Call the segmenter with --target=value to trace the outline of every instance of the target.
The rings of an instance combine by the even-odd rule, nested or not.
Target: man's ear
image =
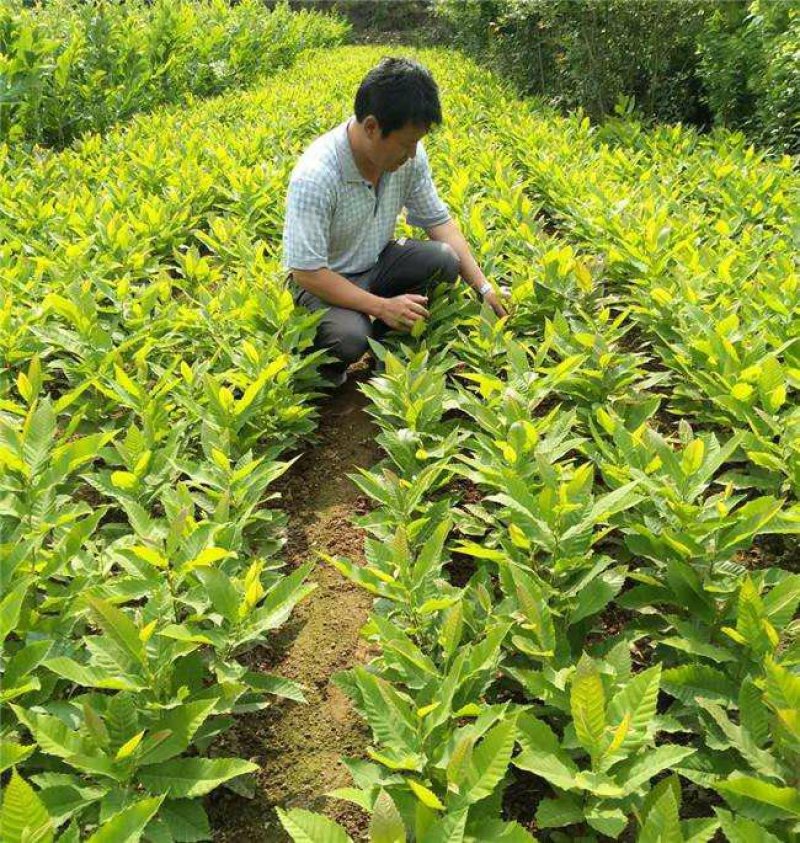
[[[375,115],[369,114],[363,120],[362,127],[367,136],[371,140],[376,140],[380,135],[381,131],[380,126]]]

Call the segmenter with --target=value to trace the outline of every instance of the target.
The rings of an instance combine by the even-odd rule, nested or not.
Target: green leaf
[[[155,770],[147,768],[141,771],[140,778],[143,785],[153,792],[168,794],[172,799],[205,795],[221,784],[233,778],[257,770],[259,765],[236,758],[193,758],[174,759],[163,763]]]
[[[90,607],[97,623],[103,631],[130,660],[139,665],[144,665],[146,658],[144,645],[139,636],[139,631],[131,619],[123,612],[109,602],[87,595],[86,600]]]
[[[515,565],[501,566],[501,580],[509,596],[515,599],[525,620],[524,627],[533,632],[536,637],[540,651],[544,655],[552,655],[556,647],[556,638],[552,615],[543,591],[532,577]],[[511,575],[510,581],[506,574],[507,570]]]
[[[636,843],[683,843],[683,837],[679,820],[680,796],[680,786],[677,776],[673,775],[665,779],[655,786],[648,796],[642,811],[643,822]]]
[[[747,732],[730,720],[726,712],[718,705],[698,698],[698,704],[709,713],[729,742],[731,746],[739,752],[753,770],[759,774],[773,779],[783,784],[781,766],[777,758],[771,753],[756,746]]]
[[[429,788],[421,783],[409,778],[406,782],[411,790],[423,805],[429,808],[442,811],[445,807],[436,794]]]
[[[626,794],[631,794],[663,770],[671,768],[695,752],[695,748],[672,745],[663,745],[656,748],[648,750],[629,760],[616,765],[613,769],[614,778]]]
[[[158,721],[150,727],[148,736],[142,743],[139,765],[143,767],[163,762],[180,754],[186,750],[197,731],[214,709],[217,703],[217,699],[212,699],[179,705],[166,711]],[[155,741],[152,736],[167,732],[170,734],[166,739]]]
[[[490,795],[506,774],[515,744],[516,726],[512,718],[498,724],[486,734],[472,754],[474,777],[470,776],[470,783],[464,798],[470,803],[474,803]]]
[[[712,701],[727,704],[736,699],[736,687],[732,681],[720,671],[712,667],[703,665],[685,665],[663,671],[661,683],[663,690],[685,703],[694,703],[697,696],[704,697]]]
[[[769,717],[770,713],[762,698],[762,692],[750,678],[744,680],[741,686],[738,700],[739,706],[739,721],[742,731],[756,746],[761,747],[768,741],[770,732]]]
[[[57,838],[57,843],[80,843],[80,837],[79,826],[76,821],[72,820],[66,830]]]
[[[35,744],[25,746],[5,738],[0,737],[0,773],[19,763],[29,757],[36,748]]]
[[[212,836],[208,818],[202,804],[199,800],[168,800],[164,801],[159,812],[159,817],[166,825],[175,841],[182,843],[198,843],[202,841],[210,840]]]
[[[575,777],[575,783],[578,788],[600,798],[612,798],[616,799],[625,795],[624,790],[609,777],[605,773],[590,771],[579,771]]]
[[[76,754],[68,756],[64,761],[76,769],[95,775],[107,777],[119,782],[125,778],[124,769],[118,765],[111,759],[103,755]]]
[[[212,603],[214,610],[224,617],[230,624],[235,624],[238,619],[238,614],[241,597],[226,574],[218,569],[211,567],[200,567],[195,569],[194,573],[204,586]]]
[[[739,508],[736,512],[736,522],[721,532],[718,539],[718,553],[732,553],[736,550],[742,549],[751,542],[752,538],[765,530],[770,523],[778,516],[783,506],[783,501],[769,496],[765,496],[748,502]]]
[[[138,712],[134,696],[126,693],[121,693],[113,696],[108,703],[105,716],[105,723],[114,746],[120,746],[140,729]]]
[[[782,665],[775,662],[771,658],[767,658],[764,663],[766,675],[765,700],[776,710],[786,709],[790,710],[800,708],[800,677],[792,672]]]
[[[601,803],[593,807],[587,809],[585,813],[585,817],[588,824],[597,831],[615,839],[619,836],[628,824],[628,820],[626,814],[619,808],[613,807],[605,803]]]
[[[476,738],[474,734],[466,733],[460,736],[451,752],[446,771],[448,787],[448,791],[460,793],[473,767],[472,760],[472,755]]]
[[[369,831],[370,843],[406,843],[405,827],[401,816],[394,802],[386,790],[381,789],[373,808]]]
[[[4,790],[2,808],[0,812],[0,839],[5,843],[50,843],[54,836],[53,824],[45,807],[31,786],[13,769],[10,781]]]
[[[546,798],[539,802],[536,813],[536,823],[538,828],[558,828],[583,822],[584,816],[583,808],[578,801],[567,794],[563,794],[557,798]]]
[[[625,582],[625,575],[615,570],[605,572],[591,581],[579,592],[574,609],[569,618],[570,625],[574,624],[601,611],[618,594]]]
[[[260,632],[279,627],[289,616],[295,605],[317,587],[315,583],[305,584],[304,581],[313,568],[314,564],[310,562],[300,566],[291,574],[285,576],[274,586],[268,592],[259,608],[250,616],[250,626]]]
[[[71,728],[58,718],[48,715],[26,710],[18,706],[10,706],[19,719],[30,731],[42,752],[65,759],[71,756],[83,753],[85,748],[83,739]]]
[[[610,703],[608,712],[610,723],[620,723],[626,715],[630,715],[629,728],[619,748],[622,751],[641,746],[649,737],[652,727],[652,721],[655,716],[661,676],[661,665],[659,664],[640,673],[630,680],[621,691],[616,694]]]
[[[325,795],[332,798],[350,802],[359,806],[368,814],[372,809],[372,799],[368,790],[364,790],[352,787],[345,787],[328,791]]]
[[[352,840],[340,826],[324,816],[300,809],[285,811],[280,808],[276,808],[279,819],[284,828],[295,843],[352,843]]]
[[[117,813],[101,826],[99,830],[88,839],[87,843],[135,843],[140,840],[145,827],[157,812],[162,803],[164,797],[160,796],[141,800]]]
[[[593,758],[601,754],[604,735],[606,727],[605,696],[600,674],[594,661],[584,652],[573,675],[570,702],[572,716],[578,740]]]
[[[446,814],[432,824],[428,831],[420,839],[420,843],[463,843],[468,813],[468,809],[465,808],[454,812]]]
[[[414,564],[412,578],[414,589],[421,585],[432,572],[438,570],[442,562],[442,553],[451,525],[450,520],[444,520],[434,529],[423,546]]]
[[[30,582],[27,578],[22,580],[15,586],[7,592],[0,603],[0,645],[4,642],[7,636],[17,628],[20,616],[22,604],[29,586]]]
[[[519,768],[537,774],[559,789],[568,790],[578,789],[575,778],[579,770],[568,754],[561,749],[557,738],[548,725],[530,715],[524,715],[517,720],[520,733],[519,739],[523,752],[513,758],[512,763]]]
[[[668,563],[666,571],[666,580],[678,604],[684,606],[693,614],[708,622],[712,622],[715,612],[714,603],[710,595],[705,590],[699,576],[692,566],[685,562],[673,560]]]
[[[780,787],[763,781],[752,776],[739,775],[717,783],[714,787],[724,796],[734,796],[743,797],[778,809],[781,813],[790,817],[800,818],[800,791],[793,787]]]
[[[428,677],[438,677],[438,672],[434,663],[405,633],[387,619],[375,614],[371,619],[379,633],[386,659],[392,663],[395,658],[401,663],[403,670],[409,674],[424,674],[421,681],[428,681]]]
[[[33,476],[38,475],[47,459],[54,442],[56,430],[56,418],[49,395],[35,409],[32,414],[26,419],[24,435],[23,458],[30,468]]]
[[[76,776],[61,774],[55,774],[51,780],[46,775],[37,777],[37,783],[41,788],[38,795],[44,804],[55,826],[58,826],[78,812],[82,812],[94,802],[100,801],[107,791],[100,787],[88,787],[82,786],[80,779]]]
[[[357,667],[353,674],[362,698],[365,715],[375,736],[383,746],[403,755],[414,755],[418,750],[418,739],[411,723],[415,722],[408,706],[385,681],[370,673],[361,667]]]
[[[110,690],[133,691],[141,691],[146,687],[141,680],[120,675],[120,670],[107,670],[100,667],[80,664],[72,659],[64,656],[45,660],[44,667],[57,675],[85,688],[94,688]]]
[[[249,671],[244,675],[243,679],[253,690],[263,694],[271,694],[286,699],[305,704],[307,701],[303,693],[302,686],[290,679],[265,673],[257,673]]]
[[[14,654],[7,663],[3,678],[3,685],[7,688],[13,687],[30,674],[46,657],[52,648],[54,641],[46,640],[39,640],[28,644]]]
[[[489,818],[478,819],[474,824],[470,819],[470,840],[476,843],[536,843],[536,838],[516,822],[506,822]]]
[[[640,482],[634,481],[611,492],[599,496],[595,500],[588,516],[592,523],[607,522],[611,515],[630,509],[642,500],[642,496],[635,491]]]
[[[754,651],[762,654],[770,648],[770,642],[763,630],[764,607],[757,589],[749,576],[745,576],[741,583],[737,605],[737,615],[736,630]]]
[[[758,823],[746,818],[735,816],[729,812],[719,808],[714,808],[715,812],[720,822],[722,830],[730,843],[781,843],[781,839],[767,831]]]
[[[732,662],[737,660],[736,656],[730,651],[703,641],[696,634],[692,637],[683,637],[684,633],[681,629],[681,635],[669,636],[659,640],[659,645],[668,647],[692,655],[704,657],[718,663]]]
[[[713,817],[695,818],[681,821],[681,828],[685,843],[709,843],[715,835],[720,826],[719,821]]]
[[[786,577],[763,598],[764,609],[772,624],[779,629],[783,629],[795,617],[800,599],[800,574],[794,574]]]

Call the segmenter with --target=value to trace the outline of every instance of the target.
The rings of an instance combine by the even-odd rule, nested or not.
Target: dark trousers
[[[389,242],[380,254],[377,262],[372,268],[357,274],[341,273],[347,278],[375,295],[387,298],[407,293],[426,294],[440,281],[451,282],[457,278],[459,271],[459,259],[454,249],[444,242],[401,238]],[[329,305],[291,280],[295,302],[311,311],[327,310],[318,325],[315,346],[328,349],[339,361],[322,368],[323,374],[335,382],[347,367],[361,358],[368,348],[368,338],[380,339],[390,328],[379,319],[372,320],[366,314],[353,310]]]

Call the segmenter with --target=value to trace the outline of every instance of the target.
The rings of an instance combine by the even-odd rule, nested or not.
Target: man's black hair
[[[408,122],[429,126],[443,122],[438,87],[429,70],[415,60],[401,57],[385,57],[367,74],[356,93],[354,110],[357,120],[361,123],[370,113],[376,118],[381,128],[382,138],[391,132],[404,127]]]

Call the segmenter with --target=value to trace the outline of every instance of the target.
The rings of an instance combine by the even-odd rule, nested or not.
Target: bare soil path
[[[289,840],[278,821],[273,807],[299,807],[323,812],[345,825],[354,839],[359,839],[367,822],[357,807],[322,796],[326,791],[352,783],[339,756],[361,756],[370,739],[368,731],[343,694],[331,683],[332,674],[367,659],[367,644],[357,636],[371,608],[372,596],[345,580],[338,572],[321,561],[311,577],[319,586],[296,610],[271,647],[252,652],[252,667],[293,679],[304,685],[307,705],[282,700],[264,711],[241,717],[226,737],[226,749],[261,765],[252,800],[222,790],[210,798],[208,805],[215,840],[227,843],[282,843]],[[346,476],[358,466],[369,467],[380,458],[373,424],[364,411],[367,401],[356,387],[367,376],[364,369],[351,373],[351,380],[329,398],[321,410],[318,444],[307,450],[282,480],[280,504],[289,515],[285,556],[290,565],[299,565],[319,550],[363,562],[363,532],[349,522],[364,506],[358,490]]]

